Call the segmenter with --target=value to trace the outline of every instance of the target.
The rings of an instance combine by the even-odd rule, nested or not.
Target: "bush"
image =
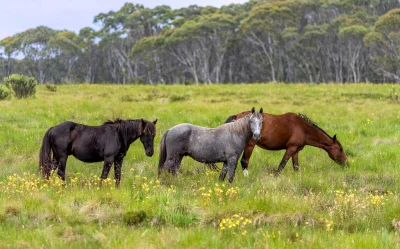
[[[129,211],[124,214],[123,219],[124,223],[130,226],[138,225],[138,224],[142,223],[145,219],[147,215],[145,214],[147,213],[141,210],[139,211]]]
[[[56,92],[57,90],[57,89],[56,85],[52,84],[47,84],[46,87],[47,90],[52,92]]]
[[[23,75],[15,74],[13,74],[8,77],[4,78],[4,82],[7,88],[18,98],[26,98],[34,96],[36,92],[36,85],[38,84],[36,80],[32,77],[28,77]]]
[[[10,95],[8,91],[4,90],[1,88],[0,89],[0,100],[5,100],[10,98]]]

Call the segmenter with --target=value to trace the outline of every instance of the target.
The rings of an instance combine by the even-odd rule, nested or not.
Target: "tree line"
[[[400,2],[396,0],[251,0],[243,4],[231,4],[220,8],[192,5],[186,8],[173,9],[165,5],[151,9],[138,4],[126,3],[117,11],[101,13],[94,17],[94,23],[100,26],[98,30],[88,27],[83,28],[77,33],[66,30],[54,30],[43,25],[0,40],[0,79],[15,73],[24,74],[36,78],[39,83],[119,83],[166,84],[268,82],[330,82],[334,83],[361,82],[400,82]]]

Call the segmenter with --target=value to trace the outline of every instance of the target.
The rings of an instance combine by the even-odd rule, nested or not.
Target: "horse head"
[[[149,157],[150,157],[153,155],[154,151],[154,138],[156,134],[156,128],[155,126],[157,122],[157,118],[155,121],[151,122],[143,120],[141,120],[142,122],[142,132],[140,136],[140,140],[142,143],[144,147],[146,155]]]
[[[332,139],[332,144],[329,145],[327,149],[328,154],[330,158],[340,165],[345,165],[347,162],[347,156],[346,156],[341,144],[340,143],[340,142],[336,139],[336,133]]]
[[[263,110],[261,107],[259,112],[256,112],[254,106],[252,109],[252,112],[250,116],[250,125],[254,140],[259,140],[261,136],[261,132],[263,120],[263,114],[262,116]]]

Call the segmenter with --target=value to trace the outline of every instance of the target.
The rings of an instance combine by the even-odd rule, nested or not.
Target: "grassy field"
[[[183,86],[60,85],[54,93],[39,85],[34,99],[0,101],[0,248],[244,248],[390,248],[400,245],[400,235],[394,226],[400,218],[400,105],[395,97],[400,91],[400,86],[364,84],[354,85],[256,84],[242,85]],[[239,166],[233,184],[218,181],[219,174],[186,157],[176,178],[166,175],[157,181],[158,145],[163,132],[173,126],[184,122],[211,127],[219,126],[231,115],[254,107],[263,107],[264,112],[276,114],[291,112],[306,114],[330,135],[336,134],[350,160],[350,168],[344,168],[334,163],[323,150],[307,146],[299,153],[300,172],[294,172],[289,161],[279,178],[272,175],[283,155],[283,151],[267,151],[256,147],[250,162],[249,177],[244,177]],[[97,126],[106,120],[118,118],[127,119],[143,118],[152,121],[158,118],[154,157],[145,157],[142,145],[138,140],[132,145],[124,161],[121,186],[115,190],[111,170],[109,179],[102,187],[98,186],[102,163],[87,164],[70,157],[67,163],[67,183],[64,187],[55,175],[47,183],[38,176],[38,153],[44,133],[50,127],[67,120]]]

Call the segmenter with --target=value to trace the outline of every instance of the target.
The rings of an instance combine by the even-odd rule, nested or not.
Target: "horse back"
[[[270,150],[282,150],[287,148],[288,144],[295,144],[299,146],[304,145],[307,137],[308,133],[312,131],[311,125],[300,117],[300,116],[294,113],[289,112],[283,114],[277,115],[273,114],[263,113],[263,124],[261,132],[261,137],[259,141],[258,139],[257,145],[265,149]],[[230,116],[225,122],[231,122],[239,119],[245,116],[251,112],[249,110],[244,112]]]
[[[299,146],[304,145],[307,134],[307,125],[305,121],[300,118],[297,114],[291,113],[287,113],[279,115],[267,114],[264,113],[263,122],[263,126],[261,132],[262,134],[260,139],[257,144],[261,147],[268,150],[279,150],[286,149],[289,144],[295,144]]]
[[[90,126],[76,123],[70,121],[66,121],[52,128],[51,132],[51,136],[53,148],[57,150],[60,154],[62,152],[68,155],[73,155],[78,159],[85,162],[94,162],[103,161],[106,154],[115,154],[120,152],[121,148],[118,134],[114,128],[108,125],[94,126]]]
[[[78,124],[70,121],[65,121],[67,122],[64,122],[51,128],[50,134],[52,139],[55,140],[62,139],[66,140],[66,139],[70,140],[71,136],[71,133],[75,128]]]
[[[231,142],[222,142],[220,138],[225,136],[227,131],[219,128],[210,128],[198,126],[190,124],[180,124],[170,129],[166,138],[167,150],[167,154],[172,154],[176,153],[180,155],[187,155],[200,162],[214,162],[221,161],[226,151],[226,146],[231,144]]]

